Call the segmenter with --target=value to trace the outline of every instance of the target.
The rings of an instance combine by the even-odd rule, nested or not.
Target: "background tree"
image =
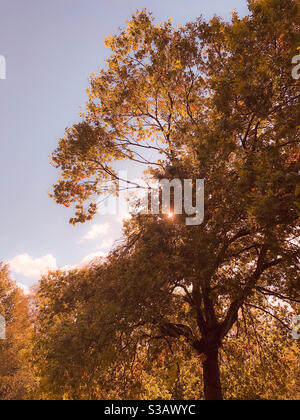
[[[0,340],[0,400],[21,400],[26,398],[29,387],[33,385],[33,377],[31,373],[26,355],[30,345],[31,322],[30,321],[28,301],[22,292],[10,278],[8,268],[4,265],[0,263],[0,314],[6,319],[6,340]]]
[[[109,37],[106,43],[113,50],[106,69],[91,77],[87,110],[82,120],[67,131],[53,155],[53,163],[61,170],[61,178],[55,186],[53,196],[58,203],[68,206],[76,202],[76,213],[71,223],[83,222],[92,218],[97,211],[96,196],[107,192],[107,184],[119,181],[113,163],[125,159],[147,167],[149,178],[205,179],[205,221],[200,227],[186,227],[184,217],[177,216],[170,221],[161,216],[136,216],[126,225],[124,246],[112,257],[110,279],[119,279],[118,299],[127,305],[115,303],[117,314],[121,307],[124,315],[114,316],[111,328],[114,336],[120,329],[120,323],[147,326],[149,335],[187,340],[203,361],[204,391],[206,399],[222,399],[218,355],[223,342],[247,306],[252,305],[277,318],[270,297],[299,304],[299,272],[299,166],[297,149],[299,134],[299,85],[291,76],[291,59],[297,50],[299,27],[299,3],[293,0],[249,0],[250,15],[241,20],[234,12],[231,24],[215,17],[209,22],[200,19],[174,30],[171,21],[156,26],[151,15],[144,11],[133,16],[126,29],[117,36]],[[191,323],[183,323],[176,302],[180,297],[185,299],[193,315]],[[136,186],[128,182],[128,189]],[[131,332],[139,334],[139,327]]]

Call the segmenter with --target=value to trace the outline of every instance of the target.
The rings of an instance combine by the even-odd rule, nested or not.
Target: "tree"
[[[21,291],[9,277],[8,268],[0,263],[0,315],[4,317],[6,324],[6,338],[0,341],[0,400],[21,400],[26,398],[28,389],[33,383],[33,379],[26,356],[26,352],[30,343],[30,337],[31,327],[28,301]]]
[[[205,219],[201,226],[185,226],[185,216],[179,215],[170,220],[161,215],[134,216],[125,228],[125,244],[111,258],[111,280],[115,279],[119,300],[123,302],[126,294],[126,305],[119,305],[124,313],[119,322],[147,325],[150,336],[157,335],[162,338],[184,339],[199,355],[203,363],[205,399],[222,399],[219,360],[219,350],[244,310],[251,304],[277,318],[270,297],[290,302],[294,308],[299,304],[299,286],[297,275],[299,268],[299,154],[297,150],[299,131],[299,99],[298,82],[291,77],[291,59],[297,50],[299,23],[296,18],[299,12],[299,3],[293,0],[249,0],[250,15],[241,19],[233,12],[232,23],[227,23],[216,17],[207,23],[201,18],[175,30],[171,21],[156,26],[151,15],[144,10],[133,16],[126,29],[117,36],[110,36],[106,42],[112,50],[107,69],[91,77],[87,109],[82,121],[67,130],[53,156],[53,163],[61,172],[61,178],[54,187],[53,198],[59,203],[68,206],[76,202],[76,212],[71,224],[92,219],[97,212],[96,197],[107,192],[107,184],[119,181],[113,163],[125,159],[147,167],[148,177],[155,179],[205,179]],[[176,303],[180,297],[185,299],[193,314],[192,325],[181,322]],[[121,325],[113,323],[112,330],[117,332]],[[128,182],[128,188],[137,187]],[[137,310],[139,303],[144,310]]]

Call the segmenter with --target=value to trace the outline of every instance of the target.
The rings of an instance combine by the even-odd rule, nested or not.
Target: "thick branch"
[[[231,303],[224,321],[221,326],[221,333],[222,337],[225,337],[232,327],[238,318],[238,312],[240,308],[241,308],[245,301],[250,295],[257,282],[264,271],[268,265],[264,265],[265,258],[268,250],[267,246],[264,244],[261,249],[257,262],[256,268],[252,276],[248,280],[245,287],[242,291],[240,297]]]
[[[192,295],[193,299],[196,309],[197,317],[197,321],[198,327],[202,335],[204,334],[207,328],[207,326],[203,315],[202,308],[202,296],[200,290],[199,284],[196,282],[193,283]]]

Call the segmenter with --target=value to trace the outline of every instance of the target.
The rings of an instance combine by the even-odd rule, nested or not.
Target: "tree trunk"
[[[222,390],[221,385],[219,364],[218,357],[218,349],[214,349],[206,353],[206,359],[203,364],[204,391],[205,400],[223,400]]]

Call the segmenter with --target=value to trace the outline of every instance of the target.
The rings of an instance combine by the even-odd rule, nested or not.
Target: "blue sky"
[[[62,136],[66,127],[79,119],[79,113],[84,104],[89,75],[103,67],[109,51],[104,45],[104,38],[109,34],[115,34],[136,9],[148,8],[160,22],[172,17],[175,24],[181,24],[194,19],[201,14],[208,18],[216,14],[230,20],[230,12],[235,8],[241,16],[247,13],[246,0],[125,0],[46,0],[0,0],[0,55],[5,57],[7,65],[7,80],[0,80],[0,139],[1,143],[0,170],[1,203],[0,212],[0,260],[10,262],[13,276],[21,283],[30,285],[37,281],[40,273],[46,267],[74,265],[94,254],[107,252],[112,240],[120,237],[121,223],[116,216],[99,216],[91,223],[74,227],[68,224],[71,211],[54,203],[46,193],[56,180],[57,172],[49,163],[49,156],[56,146],[58,137]]]

